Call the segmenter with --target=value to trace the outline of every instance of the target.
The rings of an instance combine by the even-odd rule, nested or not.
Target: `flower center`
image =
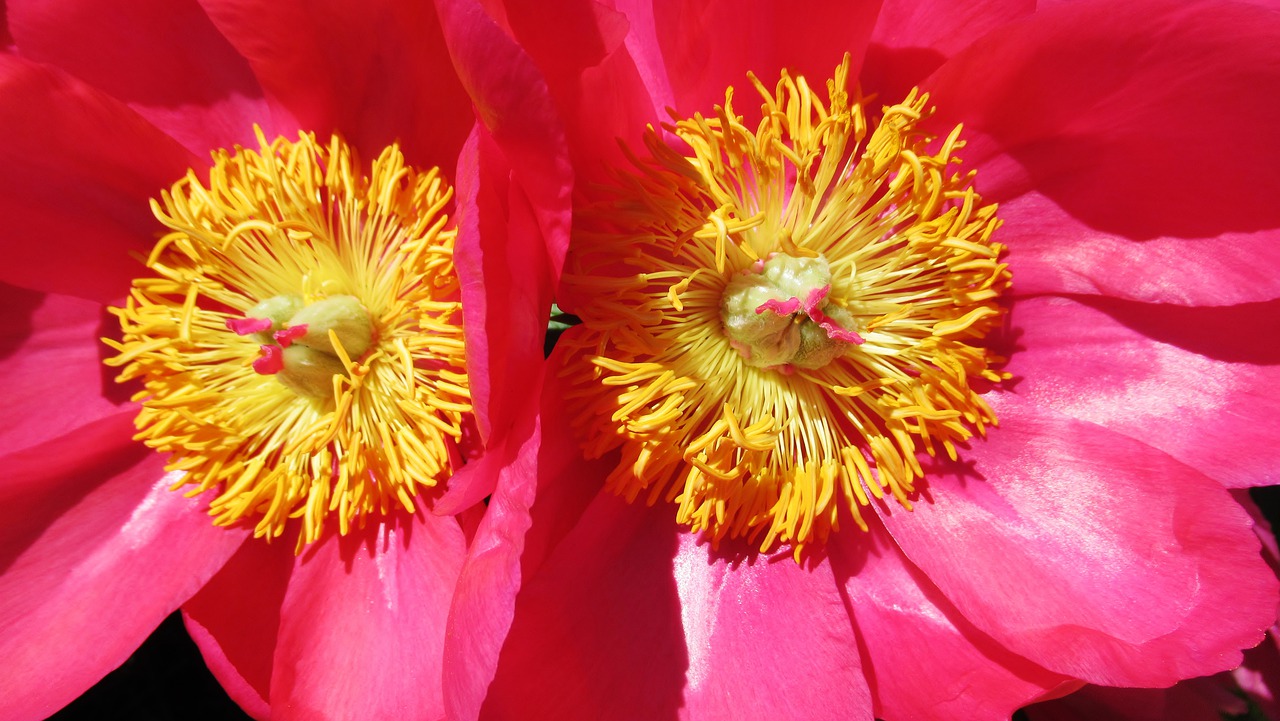
[[[1005,314],[998,300],[1011,281],[998,244],[990,240],[1000,221],[972,188],[973,173],[956,172],[959,127],[939,142],[917,126],[930,112],[917,92],[874,116],[847,87],[848,59],[828,82],[825,102],[801,79],[784,74],[774,91],[751,78],[764,106],[754,130],[734,111],[732,87],[713,117],[694,116],[666,128],[681,140],[679,151],[651,129],[645,140],[648,154],[638,156],[582,215],[566,275],[566,287],[583,324],[562,336],[573,397],[582,410],[572,419],[590,456],[621,452],[607,486],[628,499],[673,501],[679,521],[718,540],[741,536],[757,540],[765,551],[780,541],[800,550],[837,530],[843,511],[865,529],[861,508],[890,495],[907,508],[922,472],[917,453],[957,455],[957,446],[997,420],[978,392],[1007,377],[981,340]]]
[[[124,308],[114,308],[124,334],[108,364],[122,369],[118,380],[142,379],[137,437],[170,457],[169,469],[185,472],[176,487],[192,486],[192,493],[218,489],[209,511],[219,526],[254,518],[256,536],[279,537],[291,519],[299,519],[298,547],[319,539],[329,516],[336,516],[339,533],[397,509],[413,513],[425,492],[448,478],[463,459],[461,444],[471,409],[463,348],[458,283],[452,260],[455,233],[443,211],[453,195],[435,168],[424,173],[407,166],[397,146],[388,147],[367,171],[338,136],[323,146],[310,134],[267,142],[259,130],[260,150],[215,151],[207,185],[192,171],[151,205],[157,218],[170,229],[146,260],[152,275],[135,280]]]
[[[851,314],[828,299],[832,281],[829,263],[822,257],[795,257],[784,254],[774,254],[732,278],[727,285],[721,301],[721,318],[732,347],[740,353],[749,366],[792,372],[795,368],[812,369],[821,368],[842,355],[850,345],[865,342],[851,328],[855,321]]]
[[[373,342],[372,320],[358,298],[347,295],[335,295],[308,305],[299,295],[280,295],[266,299],[247,311],[244,319],[229,319],[226,327],[239,335],[251,335],[263,343],[260,347],[261,357],[253,362],[254,371],[266,375],[274,375],[281,384],[301,396],[318,400],[329,400],[338,395],[333,386],[334,376],[345,375],[345,366],[353,357],[359,359]]]

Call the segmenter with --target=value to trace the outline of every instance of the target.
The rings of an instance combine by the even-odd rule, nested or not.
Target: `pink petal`
[[[650,39],[647,44],[653,47],[651,21],[647,35],[638,23],[643,17],[628,18],[620,12],[592,0],[548,3],[537,0],[507,0],[502,8],[510,31],[546,76],[548,89],[563,117],[577,175],[596,178],[605,172],[606,162],[616,163],[626,162],[616,143],[619,137],[637,145],[647,122],[658,123],[666,118],[662,108],[670,104],[665,75],[644,64],[645,58],[627,51],[622,44],[634,45],[642,36]]]
[[[291,575],[280,612],[280,624],[271,678],[270,700],[273,720],[381,718],[437,720],[443,713],[441,694],[441,650],[444,640],[446,615],[465,549],[461,530],[452,518],[420,514],[411,518],[399,516],[370,525],[363,533],[331,538],[300,556]]]
[[[741,719],[748,709],[750,717],[780,719],[872,719],[872,699],[849,612],[831,565],[824,562],[798,566],[787,551],[768,558],[746,544],[724,543],[719,553],[692,534],[678,530],[667,519],[668,531],[678,536],[674,573],[688,658],[682,719]],[[669,505],[655,508],[631,507],[625,512],[655,514],[664,520],[674,513]]]
[[[673,559],[677,552],[675,524],[670,514],[629,504],[609,494],[600,494],[570,534],[556,547],[536,576],[526,577],[500,661],[479,719],[563,720],[675,718],[684,701],[682,694],[689,661],[682,636],[680,600],[673,575]]]
[[[244,677],[222,649],[216,637],[184,611],[183,616],[184,625],[188,634],[196,644],[206,665],[224,692],[249,716],[260,721],[267,721],[270,717],[270,706],[264,697],[248,679]]]
[[[104,301],[124,297],[130,282],[144,267],[128,253],[147,253],[161,229],[149,210],[148,199],[180,178],[195,161],[194,156],[116,100],[54,70],[8,55],[0,55],[0,92],[6,100],[0,107],[0,214],[6,219],[2,237],[6,260],[0,267],[0,279],[19,286]]]
[[[439,22],[430,4],[403,0],[382,0],[376,3],[331,3],[318,13],[304,0],[279,0],[270,4],[245,0],[199,0],[216,27],[248,61],[273,107],[296,119],[296,126],[325,135],[337,129],[359,150],[367,163],[391,142],[400,141],[407,158],[414,166],[451,168],[473,121],[471,102],[457,80],[440,31]]]
[[[0,302],[6,310],[6,325],[0,332],[0,376],[6,380],[0,387],[0,406],[6,410],[0,416],[0,446],[6,453],[34,447],[68,433],[81,426],[119,412],[128,400],[129,389],[113,382],[113,371],[100,362],[109,350],[98,338],[111,333],[114,320],[97,303],[60,295],[46,295],[0,284]]]
[[[267,107],[249,66],[210,22],[195,0],[143,0],[106,4],[84,0],[8,0],[8,19],[19,50],[25,58],[55,65],[121,100],[201,157],[213,148],[253,143],[253,123],[271,126]]]
[[[1012,315],[1018,346],[1007,369],[1014,374],[1018,392],[1039,405],[1116,431],[1159,449],[1229,486],[1261,485],[1280,482],[1280,454],[1274,440],[1280,436],[1280,367],[1273,341],[1280,329],[1280,304],[1273,303],[1233,308],[1193,308],[1145,305],[1098,299],[1088,305],[1061,298],[1031,298],[1018,301]]]
[[[1262,7],[1224,2],[1176,1],[1114,3],[1089,1],[1063,4],[998,29],[946,63],[925,85],[939,109],[938,128],[963,120],[971,146],[961,153],[971,167],[978,167],[978,189],[1001,205],[1000,241],[1009,244],[1016,291],[1024,295],[1061,292],[1109,295],[1143,301],[1215,306],[1280,297],[1280,204],[1244,200],[1280,183],[1280,135],[1272,132],[1280,112],[1280,95],[1260,90],[1280,84],[1280,15]]]
[[[484,129],[477,127],[459,159],[458,196],[458,237],[455,259],[462,287],[464,326],[467,337],[468,370],[477,422],[483,439],[491,444],[506,434],[520,408],[533,404],[539,387],[530,380],[543,364],[543,348],[552,289],[547,259],[542,247],[526,241],[537,238],[538,230],[522,194],[510,181],[510,172],[494,141]],[[449,485],[454,489],[467,482],[466,476]],[[493,491],[490,484],[475,500]]]
[[[891,719],[925,719],[980,721],[984,719],[1008,719],[1015,710],[1073,680],[1048,671],[1012,653],[972,626],[927,577],[905,558],[882,527],[873,518],[871,534],[859,532],[849,519],[848,530],[832,537],[831,562],[843,584],[845,598],[862,644],[867,678],[876,701],[876,717]]]
[[[491,449],[475,464],[468,465],[461,473],[491,473],[498,479],[484,517],[476,530],[458,584],[449,618],[450,629],[445,648],[445,699],[450,719],[476,719],[498,666],[499,654],[511,626],[516,598],[524,580],[533,576],[599,490],[606,468],[600,463],[585,463],[567,426],[560,389],[554,384],[541,395],[541,414],[522,416],[521,424],[508,435],[506,445]],[[444,499],[436,505],[437,512],[445,503]]]
[[[437,0],[441,25],[460,79],[475,105],[479,118],[504,156],[511,175],[510,215],[532,212],[546,249],[552,283],[557,282],[568,245],[573,177],[563,128],[542,75],[524,50],[473,0]],[[511,234],[512,245],[526,243],[538,237],[527,229]],[[538,273],[537,266],[524,269],[525,275]]]
[[[455,597],[447,659],[446,691],[452,717],[506,719],[662,718],[667,717],[734,718],[745,704],[790,717],[802,707],[814,718],[870,718],[870,703],[858,665],[858,652],[845,609],[828,568],[805,572],[788,558],[741,566],[677,531],[669,509],[632,506],[608,493],[598,494],[584,513],[583,503],[600,488],[601,464],[564,467],[567,454],[553,433],[527,443],[498,486],[477,535]],[[545,395],[544,419],[563,436],[563,423],[555,419],[560,395],[553,389]],[[813,616],[817,621],[797,629],[796,616]],[[820,691],[825,700],[816,705],[811,698]],[[513,620],[511,605],[520,590]]]
[[[1000,427],[962,452],[962,463],[928,470],[930,482],[911,512],[885,506],[881,517],[905,553],[970,621],[1005,647],[1052,671],[1104,685],[1156,686],[1233,667],[1241,661],[1240,649],[1255,645],[1275,619],[1277,580],[1260,556],[1248,516],[1220,485],[1148,446],[1093,425],[1059,415],[1011,394],[988,396],[1001,421]]]
[[[3,572],[0,579],[0,645],[0,686],[9,719],[41,719],[62,707],[126,659],[162,619],[197,591],[237,548],[245,533],[213,527],[203,502],[168,490],[175,477],[163,473],[160,457],[129,441],[132,429],[128,413],[94,422],[76,433],[3,458],[6,475],[0,490],[7,516],[0,528]]]
[[[199,647],[207,665],[231,698],[254,717],[262,719],[270,717],[269,695],[281,610],[295,558],[292,543],[279,541],[268,543],[254,539],[242,546],[200,592],[183,605],[184,619],[190,634]]]
[[[875,93],[882,102],[891,103],[900,100],[948,58],[954,55],[988,32],[1004,24],[1033,12],[1038,4],[1032,0],[982,0],[960,3],[943,1],[887,0],[881,6],[862,69],[860,80],[864,92]]]

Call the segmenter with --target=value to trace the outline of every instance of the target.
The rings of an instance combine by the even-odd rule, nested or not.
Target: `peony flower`
[[[1277,186],[1276,98],[1280,17],[1264,6],[1224,2],[922,4],[624,3],[543,8],[509,0],[503,22],[543,69],[567,127],[578,177],[574,233],[558,302],[583,320],[559,339],[540,414],[499,480],[459,580],[446,650],[446,706],[458,719],[619,718],[987,719],[1086,684],[1152,688],[1233,668],[1276,620],[1277,581],[1259,554],[1250,518],[1226,489],[1275,482],[1277,235],[1280,217],[1260,190]]]
[[[0,433],[4,464],[0,591],[0,680],[6,719],[43,719],[122,662],[159,622],[178,607],[213,673],[248,714],[265,719],[439,718],[445,615],[478,509],[447,500],[493,469],[473,461],[504,438],[523,402],[524,377],[538,366],[553,273],[566,241],[568,166],[545,86],[527,56],[472,2],[338,4],[318,10],[297,2],[7,2],[5,52],[0,55],[0,204],[4,211],[4,413]]]

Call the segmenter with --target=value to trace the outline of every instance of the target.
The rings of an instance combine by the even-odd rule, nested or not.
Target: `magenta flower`
[[[1280,215],[1259,190],[1277,186],[1279,100],[1265,90],[1280,80],[1280,15],[1257,5],[1223,2],[1064,3],[1034,11],[1022,4],[691,3],[576,4],[555,8],[507,1],[505,24],[543,69],[566,124],[580,181],[572,246],[559,302],[584,321],[561,337],[541,412],[497,486],[460,578],[446,651],[446,707],[458,718],[888,718],[1006,718],[1018,707],[1090,684],[1150,687],[1233,668],[1276,620],[1277,580],[1260,556],[1249,516],[1225,489],[1275,482],[1277,237]]]
[[[0,687],[6,719],[42,719],[126,659],[159,621],[179,606],[213,673],[246,711],[261,719],[439,718],[445,615],[479,509],[451,502],[458,516],[440,512],[444,492],[463,494],[489,470],[472,460],[505,437],[523,398],[520,390],[539,363],[552,277],[566,244],[568,167],[545,85],[525,54],[472,2],[337,3],[320,12],[301,2],[97,2],[6,2],[0,73],[0,205],[3,209],[4,389],[0,605]]]

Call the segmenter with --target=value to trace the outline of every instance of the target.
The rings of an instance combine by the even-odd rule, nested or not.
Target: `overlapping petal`
[[[1002,241],[1008,245],[1017,294],[1080,293],[1186,305],[1223,305],[1269,300],[1280,296],[1277,205],[1250,200],[1280,183],[1280,139],[1268,129],[1280,112],[1280,99],[1263,89],[1276,85],[1280,71],[1280,15],[1252,4],[1208,1],[1127,3],[1087,2],[1061,4],[991,33],[951,59],[923,84],[938,107],[938,126],[964,122],[969,145],[964,154],[966,164],[980,169],[980,189],[986,197],[1001,203]]]
[[[875,717],[891,719],[1007,719],[1017,709],[1048,693],[1076,685],[1069,677],[1053,673],[1011,652],[972,625],[919,569],[909,562],[883,529],[876,523],[870,537],[841,535],[832,546],[832,561],[849,614],[857,629],[866,674],[875,702]]]
[[[0,405],[6,412],[0,416],[0,447],[9,453],[35,447],[70,433],[87,424],[120,413],[128,399],[128,389],[116,385],[101,361],[101,350],[84,340],[104,333],[105,313],[99,304],[78,298],[37,292],[0,284],[0,302],[7,311],[10,321],[0,332],[0,374],[7,380],[0,388]]]
[[[5,263],[0,268],[0,279],[17,286],[107,302],[124,296],[130,279],[143,267],[130,253],[146,253],[154,239],[155,225],[146,201],[195,164],[195,157],[174,140],[115,99],[59,71],[8,55],[0,55],[0,133],[6,141],[0,145],[0,210],[6,219]]]
[[[1222,308],[1191,308],[1140,304],[1099,298],[1080,300],[1046,297],[1019,300],[1013,318],[1013,352],[1008,368],[1018,393],[1049,409],[1114,430],[1158,449],[1228,486],[1272,485],[1280,480],[1272,443],[1280,434],[1280,366],[1274,362],[1270,339],[1279,328],[1275,302]]]
[[[1233,668],[1241,660],[1240,650],[1258,644],[1275,613],[1277,581],[1260,555],[1251,519],[1219,484],[1152,447],[1007,394],[993,401],[1002,427],[966,450],[961,464],[937,466],[913,512],[885,511],[880,516],[903,551],[968,619],[1007,648],[1051,670],[1102,685],[1163,686],[1182,678]],[[1229,606],[1234,611],[1226,618],[1219,610]]]
[[[137,0],[108,4],[79,0],[8,0],[7,9],[9,28],[23,57],[54,65],[120,100],[200,157],[211,148],[253,143],[252,125],[257,122],[273,135],[277,133],[261,89],[244,58],[235,51],[194,0]]]
[[[0,646],[7,660],[0,672],[0,686],[6,697],[6,714],[15,719],[40,719],[53,713],[125,660],[163,618],[192,596],[243,542],[246,532],[213,528],[201,502],[167,490],[175,479],[162,473],[160,459],[127,442],[132,433],[131,413],[106,417],[70,434],[1,458],[7,474],[0,490],[8,516],[3,528],[0,586]]]

